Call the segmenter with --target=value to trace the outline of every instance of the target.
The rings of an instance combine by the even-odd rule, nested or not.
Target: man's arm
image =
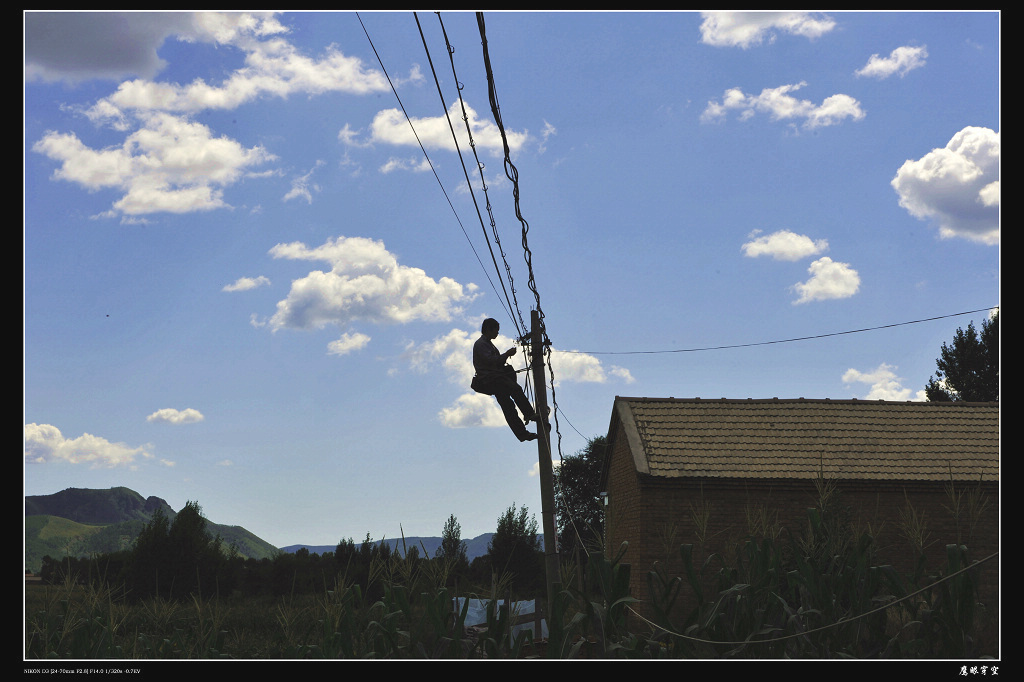
[[[516,349],[512,348],[500,355],[495,346],[487,339],[481,338],[475,343],[473,353],[473,359],[474,365],[477,370],[494,371],[499,371],[505,364],[507,359],[516,353]]]

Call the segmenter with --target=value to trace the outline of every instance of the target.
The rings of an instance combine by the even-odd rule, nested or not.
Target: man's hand
[[[508,358],[512,357],[516,354],[517,350],[515,347],[513,347],[506,351],[503,355],[503,357]]]

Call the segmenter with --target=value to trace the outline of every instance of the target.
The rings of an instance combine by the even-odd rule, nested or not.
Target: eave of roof
[[[843,479],[906,481],[999,481],[999,403],[938,403],[853,400],[765,399],[718,400],[616,397],[609,432],[609,447],[617,432],[624,433],[638,473],[663,478],[811,479],[820,475]]]

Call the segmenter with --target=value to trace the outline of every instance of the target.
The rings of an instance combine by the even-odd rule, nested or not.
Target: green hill
[[[124,486],[104,490],[71,488],[51,495],[29,496],[25,498],[25,569],[39,571],[44,555],[59,558],[69,554],[81,557],[110,553],[130,548],[141,530],[159,507],[171,521],[177,514],[165,501],[157,497],[145,498]],[[272,557],[279,553],[278,549],[239,526],[218,525],[208,520],[207,531],[212,535],[221,537],[223,548],[235,546],[241,556],[259,559]]]

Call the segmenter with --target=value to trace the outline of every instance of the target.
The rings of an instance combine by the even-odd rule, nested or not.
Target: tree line
[[[432,558],[417,545],[393,548],[389,542],[373,541],[369,533],[359,546],[350,538],[341,540],[332,552],[315,553],[303,547],[292,554],[283,552],[271,558],[256,559],[241,556],[234,545],[225,546],[221,538],[210,533],[199,502],[189,501],[171,522],[163,512],[158,510],[144,527],[130,549],[89,557],[43,558],[40,575],[44,582],[61,583],[68,579],[120,589],[128,599],[162,598],[187,600],[194,597],[321,594],[341,583],[358,585],[372,599],[397,568],[407,575],[422,575],[428,567],[433,576],[441,575],[446,586],[488,588],[500,578],[520,598],[533,598],[544,590],[543,563],[536,520],[524,505],[517,510],[513,504],[500,518],[486,554],[469,561],[458,521],[452,514],[443,528],[442,541]]]

